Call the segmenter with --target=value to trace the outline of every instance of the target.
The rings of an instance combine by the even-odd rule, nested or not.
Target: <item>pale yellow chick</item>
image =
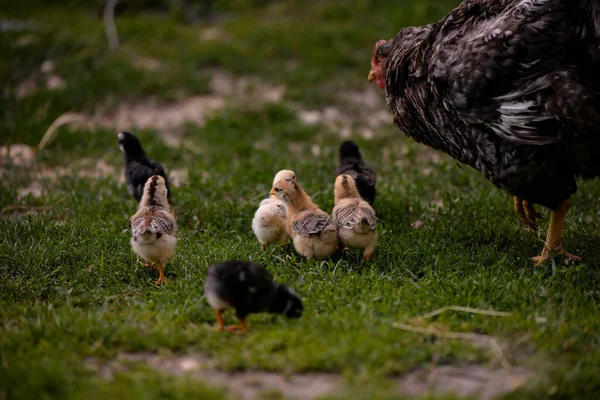
[[[335,182],[334,201],[335,206],[332,213],[334,222],[337,229],[339,241],[346,247],[360,249],[364,249],[363,257],[365,261],[369,261],[374,250],[377,241],[376,222],[375,212],[368,202],[364,201],[357,190],[354,178],[349,175],[341,175],[337,177]]]
[[[177,225],[167,198],[168,193],[164,178],[158,175],[154,175],[149,178],[145,184],[142,197],[136,213],[131,217],[130,222],[132,233],[131,245],[134,252],[143,258],[148,266],[155,264],[159,272],[159,278],[153,284],[160,285],[165,283],[164,264],[174,255],[177,238]]]
[[[290,237],[287,228],[287,209],[286,204],[272,194],[269,198],[262,200],[256,212],[252,221],[252,229],[261,244],[263,252],[268,244],[282,244],[287,242]],[[295,181],[296,177],[294,172],[290,170],[281,170],[275,176],[273,184],[283,179],[290,179]]]
[[[293,241],[294,247],[298,253],[310,259],[323,258],[329,256],[334,252],[337,246],[337,233],[333,222],[327,213],[323,211],[317,206],[296,181],[289,179],[284,179],[275,183],[270,193],[286,203],[287,208],[288,222],[288,229]]]

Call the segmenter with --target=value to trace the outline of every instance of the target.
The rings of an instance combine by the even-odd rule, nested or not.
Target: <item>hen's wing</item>
[[[331,230],[336,230],[331,219],[328,215],[324,214],[317,214],[311,213],[307,214],[302,218],[293,222],[292,227],[293,231],[297,233],[307,237],[313,234],[318,234],[324,231]]]
[[[172,218],[166,213],[162,211],[149,211],[144,215],[137,217],[136,216],[132,217],[131,222],[132,236],[138,236],[147,232],[154,234],[170,234],[174,232],[175,226]]]
[[[558,142],[561,138],[564,123],[575,124],[569,128],[577,133],[577,124],[586,118],[581,115],[592,116],[597,115],[584,85],[579,82],[576,70],[577,57],[585,57],[584,51],[576,52],[581,45],[584,20],[581,9],[576,5],[564,0],[543,0],[515,1],[497,6],[495,15],[487,20],[485,14],[477,14],[477,1],[472,0],[456,9],[437,26],[429,66],[429,77],[438,93],[443,96],[445,109],[454,109],[460,118],[469,124],[486,124],[500,137],[517,143],[542,145]]]
[[[350,229],[359,224],[363,221],[367,222],[371,229],[375,229],[376,219],[374,212],[371,208],[357,206],[353,204],[337,209],[334,216],[337,226]]]

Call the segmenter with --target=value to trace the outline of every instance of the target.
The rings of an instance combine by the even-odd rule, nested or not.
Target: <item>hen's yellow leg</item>
[[[564,225],[564,220],[567,214],[571,204],[571,200],[567,199],[560,204],[556,209],[552,211],[550,222],[548,229],[547,236],[542,254],[539,256],[533,257],[532,260],[536,265],[540,265],[544,261],[549,258],[551,252],[563,255],[570,261],[574,262],[580,260],[580,258],[567,252],[562,249],[562,243],[561,236]]]
[[[156,262],[156,268],[157,266],[159,273],[159,279],[153,282],[155,285],[160,285],[164,284],[166,280],[163,269],[163,263],[161,262]]]
[[[541,217],[541,216],[534,207],[533,204],[528,201],[524,200],[517,196],[514,196],[514,209],[517,214],[527,226],[537,231],[538,227],[536,219]]]

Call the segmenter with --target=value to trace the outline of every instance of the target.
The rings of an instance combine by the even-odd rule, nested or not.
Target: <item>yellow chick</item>
[[[297,182],[291,179],[283,179],[275,183],[270,193],[285,203],[287,207],[288,223],[288,229],[293,241],[294,247],[298,253],[310,259],[323,258],[332,254],[335,250],[337,246],[337,233],[335,227],[329,215],[312,202],[312,200]]]
[[[290,237],[287,230],[287,205],[272,194],[269,198],[262,200],[256,212],[252,221],[252,230],[261,244],[263,252],[268,244],[282,244],[287,242]],[[294,172],[290,170],[281,170],[274,177],[273,184],[283,179],[290,179],[295,181],[296,177]]]
[[[145,183],[141,200],[137,211],[130,219],[132,234],[131,245],[134,252],[143,258],[148,266],[155,264],[159,272],[159,278],[152,283],[160,285],[165,283],[164,264],[174,255],[177,238],[177,225],[167,198],[168,192],[164,178],[158,175],[153,175]]]
[[[368,202],[362,199],[357,189],[355,181],[353,177],[349,175],[339,175],[335,180],[334,202],[335,206],[332,213],[335,226],[336,226],[340,242],[346,247],[351,248],[364,249],[363,257],[365,261],[369,261],[374,250],[377,241],[376,222],[375,212]]]

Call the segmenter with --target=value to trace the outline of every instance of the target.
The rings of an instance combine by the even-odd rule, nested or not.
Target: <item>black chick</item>
[[[374,203],[376,195],[376,175],[374,171],[369,165],[365,163],[358,147],[353,141],[346,141],[341,144],[339,151],[339,165],[337,171],[337,176],[344,174],[350,175],[354,178],[358,191],[362,198],[372,205]]]
[[[144,185],[151,176],[158,175],[164,178],[167,191],[167,199],[171,205],[171,192],[168,179],[162,165],[155,161],[148,158],[142,147],[138,138],[134,135],[128,132],[120,132],[117,137],[119,146],[125,155],[125,177],[127,184],[127,190],[138,202],[142,199]]]
[[[239,329],[245,334],[248,330],[245,320],[247,314],[265,312],[283,314],[289,318],[297,318],[301,316],[303,308],[301,300],[292,290],[285,286],[274,282],[272,277],[262,266],[248,261],[234,260],[229,260],[215,264],[208,268],[206,280],[204,284],[204,292],[208,302],[216,312],[219,331],[227,330],[232,331]],[[237,317],[242,327],[232,326],[224,328],[223,324],[222,313],[226,308],[235,309]]]

